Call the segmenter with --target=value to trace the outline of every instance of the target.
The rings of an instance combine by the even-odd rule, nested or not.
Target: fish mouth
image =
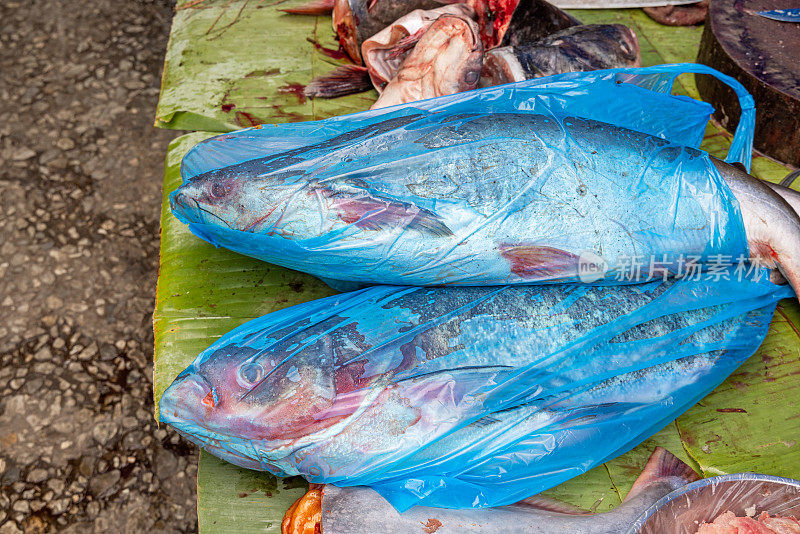
[[[182,187],[169,194],[170,211],[181,221],[186,224],[192,223],[226,227],[233,230],[237,230],[230,223],[193,195],[188,194]]]
[[[159,403],[159,422],[165,423],[171,426],[184,438],[214,455],[236,465],[251,469],[275,471],[277,468],[264,462],[251,446],[244,440],[239,440],[234,436],[221,433],[210,428],[206,417],[202,412],[213,408],[218,399],[212,385],[203,375],[193,371],[191,366],[178,376],[163,394]]]
[[[254,448],[243,443],[237,443],[233,437],[218,434],[198,427],[189,422],[166,422],[182,437],[206,451],[230,463],[244,468],[269,472],[277,476],[288,476],[281,469],[274,465],[248,455],[257,453]]]

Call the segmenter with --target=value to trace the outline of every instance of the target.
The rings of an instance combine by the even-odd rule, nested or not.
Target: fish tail
[[[328,15],[332,13],[334,5],[334,0],[313,0],[295,7],[279,9],[282,11],[290,14],[307,15]]]
[[[328,74],[314,78],[306,87],[304,91],[305,96],[312,98],[333,98],[350,94],[366,91],[372,88],[372,84],[366,67],[355,65],[344,65],[337,68]]]
[[[501,255],[509,262],[511,272],[523,278],[543,280],[568,277],[577,275],[579,266],[579,256],[567,251],[552,247],[531,245],[518,245],[500,244]]]
[[[625,499],[626,501],[637,495],[648,486],[654,482],[667,478],[676,477],[684,481],[684,485],[698,480],[702,478],[687,464],[662,447],[657,447],[649,459],[642,472],[636,480]]]

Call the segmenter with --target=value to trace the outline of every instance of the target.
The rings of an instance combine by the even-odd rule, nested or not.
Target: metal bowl
[[[695,534],[703,522],[711,523],[724,512],[731,511],[738,516],[747,516],[758,517],[763,511],[772,516],[792,516],[800,518],[800,481],[791,479],[752,473],[739,473],[708,478],[691,483],[668,494],[649,507],[632,525],[626,534]]]

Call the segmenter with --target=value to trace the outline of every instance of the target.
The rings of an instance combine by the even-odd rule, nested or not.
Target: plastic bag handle
[[[729,163],[741,162],[750,172],[753,148],[755,121],[755,103],[753,98],[746,88],[737,80],[714,69],[705,65],[690,63],[680,63],[678,64],[668,64],[632,69],[618,69],[619,71],[637,75],[661,73],[672,74],[670,83],[673,84],[678,75],[685,73],[708,74],[713,76],[730,87],[738,97],[741,110],[741,115],[735,131],[734,136],[725,161]]]

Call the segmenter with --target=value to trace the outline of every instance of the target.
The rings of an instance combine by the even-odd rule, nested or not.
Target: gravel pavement
[[[173,8],[167,0],[73,0],[15,1],[0,1],[0,319],[0,534],[52,532],[180,532],[196,530],[195,497],[196,458],[193,449],[166,428],[157,428],[152,415],[152,320],[159,242],[158,229],[163,162],[167,144],[178,133],[158,130],[152,126],[162,64]]]

